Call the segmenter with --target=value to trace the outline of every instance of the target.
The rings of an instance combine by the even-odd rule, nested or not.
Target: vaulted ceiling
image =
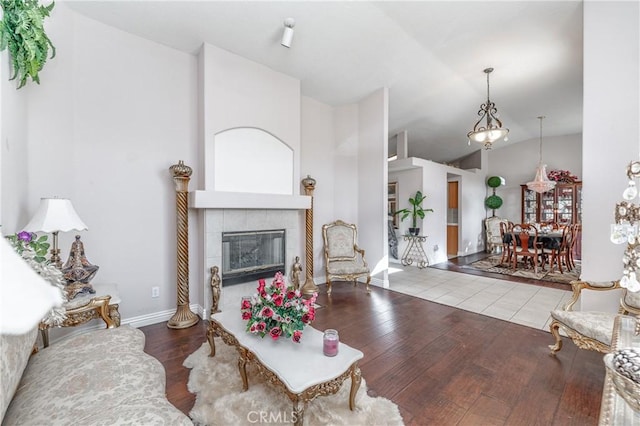
[[[476,151],[479,145],[468,146],[466,135],[477,119],[477,111],[488,95],[484,68],[492,67],[496,70],[491,75],[491,100],[495,102],[500,117],[510,130],[508,142],[499,142],[495,148],[539,137],[538,115],[546,115],[544,137],[580,133],[582,129],[582,1],[396,1],[380,2],[358,1],[128,1],[75,1],[66,2],[76,11],[98,21],[185,52],[195,54],[204,41],[299,79],[303,95],[334,106],[356,102],[383,86],[389,88],[389,138],[404,130],[408,133],[409,155],[445,163]],[[290,49],[279,45],[286,17],[295,19],[294,37]]]

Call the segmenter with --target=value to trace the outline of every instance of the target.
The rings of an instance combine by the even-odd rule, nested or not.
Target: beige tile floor
[[[389,270],[389,289],[438,303],[538,329],[549,332],[550,311],[564,306],[571,297],[571,291],[555,289],[533,285],[517,283],[498,279],[430,268],[419,269],[413,265],[405,267],[399,264],[391,263]]]

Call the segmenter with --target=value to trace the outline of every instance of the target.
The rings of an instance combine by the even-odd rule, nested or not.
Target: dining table
[[[563,233],[556,231],[549,232],[539,232],[537,240],[541,244],[544,249],[555,250],[559,249],[561,245]],[[512,238],[512,233],[508,233],[503,236],[503,242],[506,244],[511,244]],[[533,248],[533,243],[534,239],[530,237],[529,242],[529,248]],[[518,235],[516,233],[516,240],[517,244],[520,244],[520,240]]]

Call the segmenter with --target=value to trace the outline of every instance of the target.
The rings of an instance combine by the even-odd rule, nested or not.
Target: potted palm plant
[[[417,228],[417,218],[424,219],[426,212],[433,212],[433,209],[426,209],[422,207],[422,203],[426,198],[421,191],[417,191],[414,197],[409,197],[409,202],[411,206],[411,209],[404,208],[393,213],[395,215],[401,215],[401,220],[405,219],[411,215],[412,221],[412,227],[409,228],[409,234],[415,236],[419,234],[420,228]]]

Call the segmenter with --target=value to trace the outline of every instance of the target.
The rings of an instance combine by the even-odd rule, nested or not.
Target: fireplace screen
[[[222,275],[223,285],[236,284],[262,278],[270,278],[278,271],[285,273],[285,229],[280,230],[251,231],[239,232],[226,232],[222,234]]]

